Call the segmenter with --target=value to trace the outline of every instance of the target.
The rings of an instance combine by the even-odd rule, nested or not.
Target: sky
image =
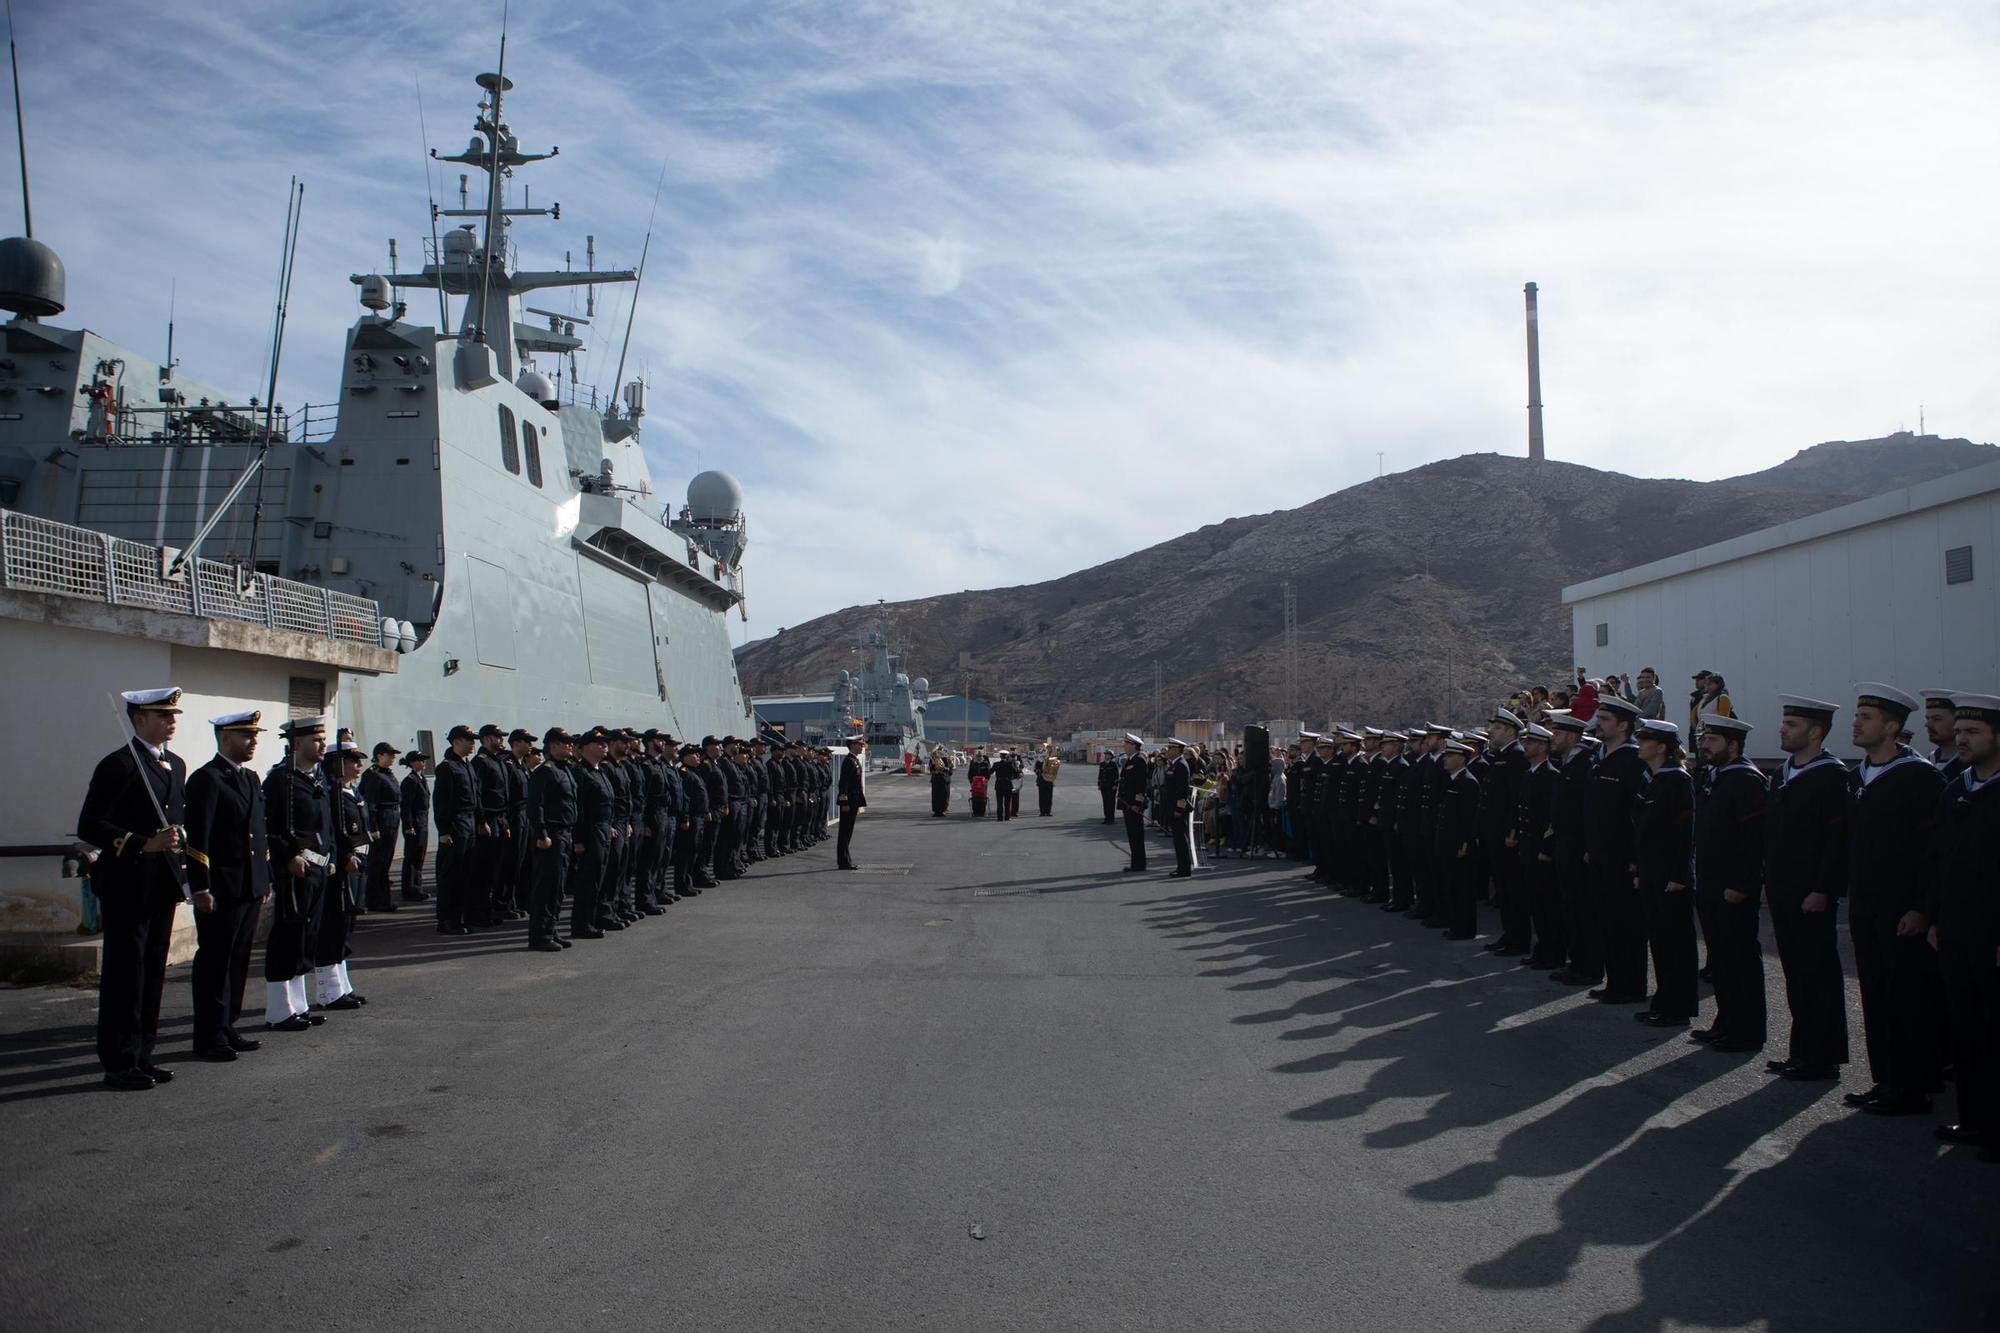
[[[1232,516],[1291,507],[1376,475],[1474,451],[1526,451],[1522,283],[1539,283],[1549,456],[1638,475],[1714,478],[1771,466],[1813,442],[1911,430],[2000,439],[2000,277],[1992,237],[2000,197],[2000,5],[1974,3],[1493,3],[1489,0],[1124,0],[1018,3],[1013,0],[514,0],[508,15],[508,118],[526,150],[563,149],[512,182],[563,213],[513,229],[524,267],[560,267],[595,234],[600,267],[635,264],[659,197],[628,367],[650,384],[644,438],[657,492],[678,495],[696,470],[724,468],[743,482],[750,528],[747,638],[845,606],[1053,578]],[[72,322],[159,356],[172,302],[182,374],[248,395],[263,387],[288,178],[307,183],[279,402],[331,402],[355,300],[349,274],[420,262],[429,191],[456,205],[457,173],[426,172],[424,146],[461,151],[501,32],[500,5],[16,2],[36,230],[67,262]],[[630,292],[604,286],[583,377],[610,388]]]

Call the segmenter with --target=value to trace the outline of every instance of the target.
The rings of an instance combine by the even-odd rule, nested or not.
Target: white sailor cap
[[[1369,726],[1365,726],[1362,730],[1362,735],[1366,738],[1379,739],[1385,734],[1380,728]]]
[[[217,730],[227,730],[256,732],[264,730],[260,725],[262,711],[253,709],[229,713],[209,719],[211,725]]]
[[[851,744],[857,742],[865,742],[865,734],[860,732],[847,734],[843,739],[844,743]]]
[[[1399,730],[1386,730],[1381,733],[1381,739],[1386,742],[1404,743],[1408,738],[1407,734]]]
[[[1189,743],[1182,739],[1175,737],[1169,737],[1164,740],[1165,745],[1177,747],[1186,748]]]
[[[1473,748],[1459,739],[1454,738],[1447,741],[1444,747],[1445,753],[1456,753],[1471,756],[1474,752]]]
[[[129,710],[141,710],[176,714],[180,712],[179,702],[183,692],[179,686],[163,687],[122,692],[121,697]]]
[[[1829,721],[1839,709],[1839,705],[1799,695],[1779,694],[1777,698],[1782,714],[1795,715]]]
[[[1133,733],[1128,732],[1123,736],[1126,741],[1143,747],[1145,743],[1143,738]]]
[[[1322,739],[1320,733],[1308,730],[1303,730],[1298,734],[1301,741],[1317,741]]]
[[[1919,693],[1926,707],[1935,705],[1950,709],[1954,707],[1959,691],[1946,688],[1926,688]]]
[[[1661,719],[1645,719],[1638,724],[1637,731],[1639,736],[1656,740],[1677,742],[1680,738],[1680,729],[1677,724]]]
[[[1855,686],[1857,704],[1866,704],[1878,707],[1884,711],[1904,717],[1921,710],[1922,704],[1918,698],[1905,691],[1880,682],[1862,682]]]
[[[1548,728],[1535,723],[1528,723],[1522,733],[1524,738],[1545,741],[1552,740],[1552,733]]]
[[[1636,704],[1615,694],[1600,695],[1597,706],[1600,711],[1608,711],[1630,718],[1638,718],[1639,710]]]
[[[359,759],[362,755],[362,748],[356,741],[350,740],[341,740],[331,747],[331,752],[337,755],[353,755]]]
[[[1545,714],[1548,727],[1562,729],[1582,733],[1587,729],[1588,723],[1567,710],[1551,710]]]
[[[1467,728],[1460,734],[1464,737],[1477,739],[1482,742],[1486,742],[1490,739],[1487,730],[1481,727]]]
[[[1523,728],[1522,719],[1504,706],[1496,709],[1489,721],[1501,723],[1510,726],[1518,732]]]
[[[328,718],[324,715],[309,715],[289,719],[280,726],[279,730],[282,735],[289,737],[317,732],[324,733],[328,727]]]
[[[1751,724],[1738,718],[1710,712],[1705,712],[1698,715],[1698,722],[1703,730],[1711,730],[1739,737],[1746,737],[1753,729]]]
[[[2000,695],[1959,692],[1954,695],[1954,711],[1956,720],[1982,721],[2000,730]]]

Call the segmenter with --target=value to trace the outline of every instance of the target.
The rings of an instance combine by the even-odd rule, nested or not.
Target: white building
[[[1723,674],[1736,713],[1755,726],[1749,751],[1758,758],[1777,755],[1778,692],[1796,693],[1851,705],[1856,682],[1879,679],[1910,691],[1939,686],[1992,693],[2000,686],[2000,462],[1974,468],[1565,588],[1561,599],[1572,611],[1574,660],[1593,676],[1656,667],[1669,698],[1668,719],[1685,724],[1691,674],[1706,668]],[[1845,711],[1836,718],[1831,748],[1844,757],[1853,757]]]

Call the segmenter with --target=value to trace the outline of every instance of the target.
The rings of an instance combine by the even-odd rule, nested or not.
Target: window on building
[[[417,733],[417,742],[415,748],[426,755],[435,755],[434,740],[434,732],[425,728]]]
[[[1973,548],[1969,545],[1945,550],[1945,577],[1948,585],[1968,583],[1974,580]]]
[[[1609,628],[1607,622],[1598,622],[1595,627],[1595,644],[1599,647],[1607,647],[1609,642]]]
[[[509,407],[502,405],[498,410],[503,463],[507,471],[518,475],[521,471],[515,416]]]
[[[326,710],[326,682],[320,678],[292,676],[288,682],[287,717],[292,718],[322,715]]]
[[[526,463],[526,475],[531,484],[538,488],[543,485],[543,477],[539,444],[541,429],[523,420],[521,424],[522,445]]]

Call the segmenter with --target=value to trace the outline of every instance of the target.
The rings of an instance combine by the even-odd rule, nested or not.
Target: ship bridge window
[[[509,407],[502,405],[498,409],[502,458],[507,471],[517,475],[522,471],[516,433],[516,422],[514,414]]]
[[[533,424],[524,420],[520,424],[522,447],[525,454],[527,480],[538,489],[543,485],[543,476],[539,443],[540,429]]]

